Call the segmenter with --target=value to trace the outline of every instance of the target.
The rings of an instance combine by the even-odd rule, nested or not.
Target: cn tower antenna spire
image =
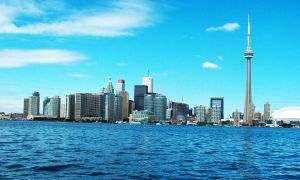
[[[250,26],[250,16],[248,13],[248,34],[247,38],[248,36],[247,44],[248,42],[247,47],[247,51],[251,51],[251,42],[250,44],[251,40]]]

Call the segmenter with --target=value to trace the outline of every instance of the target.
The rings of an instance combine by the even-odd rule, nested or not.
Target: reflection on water
[[[89,178],[95,177],[108,179],[125,178],[146,178],[150,179],[163,178],[184,178],[188,179],[199,178],[245,178],[249,179],[282,178],[300,178],[300,154],[299,129],[277,129],[206,127],[176,126],[156,126],[92,124],[70,123],[28,122],[16,121],[0,121],[1,134],[0,143],[0,179],[18,179]]]

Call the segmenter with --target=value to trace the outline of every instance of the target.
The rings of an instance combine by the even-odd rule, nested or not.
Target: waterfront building
[[[59,96],[55,96],[50,98],[46,97],[43,102],[43,115],[46,117],[56,118],[60,118],[60,108],[61,98],[60,100]]]
[[[56,118],[60,118],[60,110],[61,100],[59,96],[55,96],[51,98],[50,97],[50,102],[49,115],[52,117]]]
[[[148,93],[153,93],[153,79],[154,78],[150,77],[149,71],[148,69],[147,77],[144,77],[143,80],[142,84],[147,86],[148,88]]]
[[[154,113],[154,107],[155,95],[157,94],[153,93],[147,93],[149,94],[145,94],[144,97],[144,110]]]
[[[156,94],[155,96],[154,103],[154,110],[155,120],[158,121],[165,121],[166,119],[167,100],[166,96],[160,94]]]
[[[117,94],[119,92],[124,92],[125,90],[125,80],[118,80],[118,82],[116,84],[116,90]]]
[[[76,93],[75,98],[75,119],[77,120],[88,119],[92,119],[96,118],[100,119],[101,115],[101,98],[100,94],[84,93]]]
[[[248,16],[248,27],[247,44],[247,48],[244,54],[244,56],[247,62],[246,82],[246,93],[245,98],[244,117],[244,122],[245,122],[250,126],[254,125],[253,124],[252,122],[253,118],[253,114],[254,112],[253,110],[253,106],[251,90],[251,61],[253,57],[254,54],[252,50],[251,51],[250,40],[251,35],[250,32],[250,16]]]
[[[173,110],[173,115],[172,119],[179,121],[186,121],[188,113],[189,113],[189,105],[182,102],[171,102],[171,106]]]
[[[114,102],[114,121],[122,121],[123,119],[122,115],[123,105],[123,97],[119,95],[115,95]]]
[[[264,104],[264,111],[263,120],[266,121],[270,119],[270,105],[268,102]]]
[[[210,122],[213,123],[218,123],[220,122],[222,118],[221,117],[221,107],[218,105],[213,105],[215,106],[211,107],[211,115]]]
[[[255,112],[254,115],[254,120],[261,121],[262,119],[262,114],[259,112]]]
[[[213,108],[214,106],[217,106],[217,108],[215,107],[215,110],[217,110],[221,112],[217,112],[215,113],[220,113],[220,115],[218,114],[217,116],[213,116],[216,117],[214,118],[219,117],[218,121],[219,120],[224,119],[224,98],[222,97],[211,97],[210,100],[210,108],[214,109]]]
[[[155,119],[154,113],[147,111],[138,111],[136,110],[131,113],[133,114],[130,114],[129,121],[132,122],[130,123],[135,122],[143,124],[149,124],[149,123],[154,121]]]
[[[128,103],[128,113],[129,115],[133,113],[131,112],[133,112],[135,108],[135,104],[133,100],[129,100]]]
[[[206,108],[205,106],[201,105],[200,106],[196,106],[194,109],[194,113],[196,117],[196,120],[199,122],[205,122]]]
[[[61,104],[60,107],[60,118],[66,118],[66,104]]]
[[[144,110],[144,95],[148,93],[148,86],[144,85],[135,85],[134,90],[134,97],[135,109],[139,111]]]
[[[173,116],[173,109],[171,108],[167,108],[166,113],[166,120],[171,120]]]
[[[104,116],[103,116],[105,121],[111,123],[113,122],[115,118],[114,115],[115,109],[114,111],[115,106],[115,102],[114,104],[115,98],[115,94],[111,93],[106,93],[103,95],[104,99]]]
[[[121,95],[123,99],[122,112],[122,119],[128,119],[129,115],[128,116],[129,112],[129,95],[127,91],[119,91],[118,94],[120,97]]]
[[[232,116],[234,120],[234,125],[236,126],[240,125],[241,115],[241,114],[238,110],[237,108],[236,111],[232,113]]]
[[[29,98],[25,98],[24,100],[23,107],[23,118],[27,118],[28,114],[29,106]]]
[[[29,98],[28,112],[28,116],[32,116],[31,117],[35,116],[39,116],[40,114],[40,96],[39,92],[34,92]]]
[[[271,115],[273,122],[274,126],[282,125],[287,124],[292,125],[290,126],[295,126],[300,127],[300,107],[288,107],[277,110],[271,114]]]
[[[66,95],[66,119],[70,120],[74,120],[75,118],[75,94],[69,94],[71,95]]]
[[[50,99],[51,98],[45,97],[43,101],[43,114],[44,116],[48,116],[49,113]]]

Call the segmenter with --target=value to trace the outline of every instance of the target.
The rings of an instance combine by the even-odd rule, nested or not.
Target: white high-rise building
[[[144,77],[143,80],[142,84],[148,86],[148,93],[153,93],[153,79],[151,76],[150,78],[149,71],[148,69],[148,73],[147,77]]]

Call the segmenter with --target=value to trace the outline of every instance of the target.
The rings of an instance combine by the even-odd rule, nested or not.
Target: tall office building
[[[251,38],[250,31],[250,17],[248,14],[248,29],[247,44],[247,48],[244,54],[244,56],[247,62],[247,66],[246,83],[246,93],[245,98],[244,117],[244,122],[245,122],[250,126],[254,125],[252,123],[254,111],[252,111],[253,106],[254,106],[252,102],[251,85],[251,61],[253,57],[254,54],[251,49],[250,44],[250,36]]]
[[[118,82],[116,84],[116,90],[117,94],[119,92],[124,92],[125,90],[125,80],[118,80]]]
[[[61,100],[59,96],[55,96],[51,98],[50,99],[50,116],[56,118],[60,118],[60,110]]]
[[[114,104],[115,98],[115,94],[111,93],[106,93],[103,95],[104,99],[104,114],[103,116],[105,121],[110,123],[114,121],[115,117],[114,119],[114,114],[115,102]]]
[[[45,97],[43,101],[43,114],[44,116],[48,116],[49,113],[50,99],[51,98]]]
[[[148,86],[144,85],[135,85],[134,90],[134,97],[135,109],[139,111],[144,110],[144,95],[148,93]]]
[[[123,97],[119,95],[115,95],[114,104],[114,121],[122,121],[123,119],[122,115],[123,109]]]
[[[117,93],[119,94],[117,95],[122,96],[123,100],[122,111],[122,119],[126,119],[130,116],[128,115],[129,109],[129,95],[127,91],[121,91]]]
[[[145,94],[144,97],[144,110],[150,112],[154,113],[154,105],[155,95],[157,94],[153,93],[147,93],[149,94]]]
[[[173,110],[173,117],[171,118],[178,120],[183,120],[185,121],[187,117],[187,116],[189,113],[189,105],[182,102],[171,102],[171,107]]]
[[[166,96],[160,94],[156,94],[155,96],[154,103],[154,110],[155,120],[158,121],[165,121],[166,119],[167,100]]]
[[[40,96],[39,92],[35,92],[32,94],[33,95],[29,97],[28,115],[31,116],[36,116],[40,115]]]
[[[224,98],[222,97],[211,97],[210,100],[210,108],[214,108],[212,107],[216,106],[218,107],[214,109],[220,111],[217,113],[220,113],[220,116],[216,116],[214,117],[219,117],[220,119],[218,120],[224,119]]]
[[[236,110],[233,114],[232,112],[232,116],[234,120],[234,124],[235,126],[239,126],[241,124],[239,124],[241,117],[240,113],[237,108]]]
[[[100,94],[84,93],[76,93],[75,98],[75,118],[76,120],[80,120],[86,118],[100,118],[101,116],[101,98]]]
[[[147,77],[144,77],[143,80],[142,84],[147,86],[148,87],[148,91],[149,93],[153,93],[153,79],[154,78],[150,77],[149,71],[148,69]]]
[[[135,109],[135,104],[133,100],[129,100],[128,103],[128,113],[129,115],[132,114]]]
[[[61,98],[60,100],[59,96],[55,96],[50,98],[46,97],[43,102],[43,115],[47,117],[55,118],[59,118],[60,116],[60,108]]]
[[[75,94],[69,94],[71,95],[66,95],[66,119],[70,120],[74,120],[75,118]]]
[[[28,114],[29,106],[29,98],[25,98],[24,100],[23,109],[23,118],[27,118]]]
[[[268,102],[264,104],[264,111],[263,120],[266,121],[270,119],[270,105]]]
[[[196,120],[200,122],[205,122],[206,109],[205,106],[201,105],[200,106],[196,106],[194,109],[194,113],[196,117]]]
[[[221,107],[218,105],[213,105],[211,108],[211,115],[210,122],[214,123],[218,123],[220,122],[222,118],[221,117]]]
[[[66,118],[66,104],[61,104],[60,107],[60,118]]]

